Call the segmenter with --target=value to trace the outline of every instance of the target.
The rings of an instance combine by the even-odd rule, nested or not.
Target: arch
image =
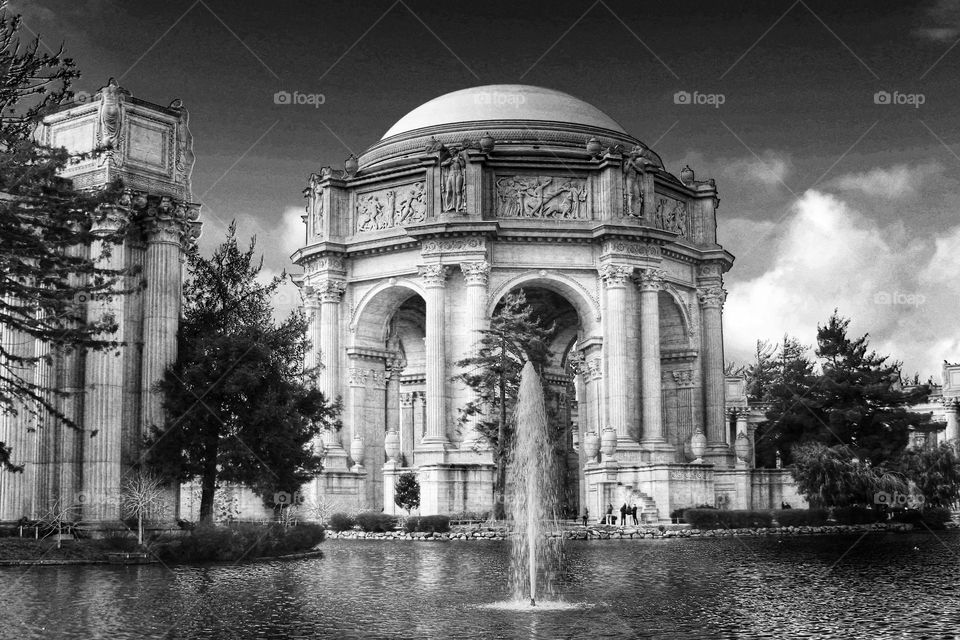
[[[589,327],[595,329],[600,321],[600,308],[598,300],[579,282],[567,275],[543,270],[530,270],[513,277],[502,283],[489,295],[486,313],[488,317],[492,316],[500,300],[510,291],[526,286],[536,286],[552,291],[565,298],[577,312],[581,326],[585,329]]]
[[[694,348],[695,331],[690,316],[690,312],[686,302],[675,287],[669,283],[665,283],[662,289],[670,298],[673,305],[678,312],[681,320],[688,347]]]
[[[392,278],[387,281],[378,283],[363,295],[352,311],[349,329],[353,337],[353,346],[371,346],[382,347],[388,337],[390,321],[394,314],[406,300],[415,295],[424,298],[424,290],[412,280],[403,278],[399,279]]]

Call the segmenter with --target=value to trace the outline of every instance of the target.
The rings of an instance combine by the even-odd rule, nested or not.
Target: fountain
[[[552,580],[559,560],[561,538],[548,537],[550,531],[560,530],[557,514],[558,497],[557,493],[555,461],[549,432],[542,388],[539,377],[532,363],[527,362],[522,371],[515,412],[515,428],[508,459],[508,510],[513,522],[511,558],[511,584],[515,599],[536,606],[538,597],[554,595]]]

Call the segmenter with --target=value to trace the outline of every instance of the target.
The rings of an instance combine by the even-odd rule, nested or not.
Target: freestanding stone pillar
[[[399,430],[402,461],[405,466],[411,466],[413,462],[413,453],[415,441],[414,430],[414,392],[404,392],[400,394],[400,426]]]
[[[629,362],[627,340],[628,330],[627,323],[629,318],[636,317],[628,312],[626,301],[626,287],[633,270],[630,265],[606,264],[601,267],[600,272],[606,291],[606,334],[604,338],[604,352],[606,356],[607,372],[608,425],[600,426],[612,428],[616,434],[617,448],[630,448],[629,420],[636,412],[631,410],[635,395],[628,382],[628,372]]]
[[[490,268],[489,264],[485,260],[476,262],[461,263],[460,267],[463,273],[466,286],[466,321],[464,329],[467,341],[463,348],[462,357],[471,357],[477,354],[479,341],[483,338],[481,331],[487,327],[486,310],[487,286]],[[476,426],[480,416],[473,416],[468,423],[462,445],[465,449],[477,441],[478,437]],[[461,406],[474,399],[470,388],[465,387]]]
[[[701,357],[703,369],[705,431],[708,439],[708,461],[729,463],[729,448],[726,442],[725,429],[725,383],[722,336],[722,306],[727,292],[719,286],[700,289],[698,293],[702,311],[702,330],[703,340]]]
[[[642,402],[642,444],[644,449],[651,451],[651,462],[672,462],[675,452],[674,447],[666,442],[663,430],[661,368],[660,363],[659,292],[663,286],[664,272],[658,269],[642,269],[638,281],[640,292],[640,319],[641,381],[640,390]]]
[[[446,409],[445,392],[446,385],[445,348],[445,283],[449,268],[438,263],[420,267],[420,274],[426,290],[426,338],[425,342],[426,378],[426,434],[422,441],[425,449],[435,449],[444,450],[448,442],[445,426]]]
[[[960,398],[952,397],[946,397],[942,399],[946,421],[946,428],[944,433],[944,437],[947,442],[952,442],[956,447],[960,438],[960,421],[958,421],[958,409],[960,409]]]
[[[89,352],[86,359],[86,388],[84,408],[84,451],[82,507],[84,521],[94,523],[114,522],[119,520],[119,489],[121,481],[123,414],[119,409],[122,405],[124,392],[122,347]],[[88,320],[94,323],[109,314],[119,323],[118,331],[103,338],[120,342],[125,339],[123,322],[124,296],[103,296],[88,303]],[[100,238],[91,243],[91,256],[99,256],[107,243],[103,238],[116,232],[125,221],[125,211],[111,207],[95,225],[93,231]],[[101,258],[100,263],[104,268],[118,270],[124,268],[125,252],[123,245],[113,243],[109,251],[109,257]]]

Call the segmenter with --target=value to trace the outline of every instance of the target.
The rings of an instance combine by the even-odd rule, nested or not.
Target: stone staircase
[[[640,500],[637,505],[638,507],[638,521],[642,524],[658,524],[660,521],[659,510],[653,498],[643,493],[639,493]]]

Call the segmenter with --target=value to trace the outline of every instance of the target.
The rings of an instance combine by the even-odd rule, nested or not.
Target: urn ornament
[[[348,175],[352,176],[356,174],[358,170],[358,162],[357,158],[354,154],[350,154],[350,156],[345,160],[344,167],[345,170]]]
[[[494,149],[495,143],[495,139],[488,133],[484,133],[482,137],[479,140],[479,144],[482,151],[486,153],[490,153]]]
[[[400,451],[400,438],[399,433],[395,430],[389,430],[386,434],[384,440],[384,446],[385,452],[389,460],[395,462]]]
[[[601,437],[601,452],[603,453],[604,459],[612,458],[616,451],[617,435],[614,429],[608,426],[603,431]]]
[[[352,440],[350,447],[350,455],[356,466],[362,466],[364,454],[364,439],[359,435],[355,435]]]
[[[738,459],[745,462],[749,459],[751,451],[751,445],[749,439],[745,433],[742,430],[738,435],[735,441],[734,448],[736,456]]]
[[[587,460],[591,462],[595,461],[600,448],[600,439],[596,433],[592,431],[586,433],[584,440],[584,450]]]
[[[702,429],[697,428],[691,437],[690,444],[690,449],[695,459],[693,463],[703,463],[703,456],[706,451],[707,445],[707,439]]]
[[[681,181],[685,184],[689,184],[694,181],[695,177],[694,171],[687,164],[680,172],[680,177]]]
[[[602,146],[598,139],[592,137],[586,144],[586,149],[588,153],[592,156],[597,156],[601,152]]]

